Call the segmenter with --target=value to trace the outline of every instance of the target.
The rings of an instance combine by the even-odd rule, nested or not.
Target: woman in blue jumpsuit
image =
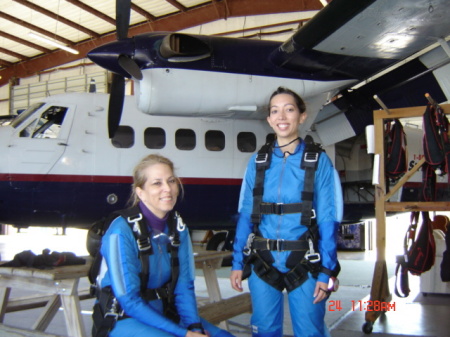
[[[267,120],[277,136],[273,146],[270,166],[265,172],[263,202],[288,204],[301,202],[301,192],[303,188],[305,172],[300,166],[305,147],[304,141],[299,137],[298,128],[306,119],[305,105],[301,98],[295,93],[288,89],[281,87],[271,95]],[[318,249],[320,254],[322,266],[333,271],[337,266],[337,227],[342,218],[343,205],[341,188],[337,173],[326,153],[321,153],[315,175],[313,204],[319,231]],[[313,336],[330,336],[324,321],[326,299],[330,293],[328,287],[330,276],[326,273],[320,272],[315,279],[309,272],[307,279],[299,286],[287,294],[294,334],[298,337]],[[253,310],[251,321],[253,337],[281,337],[283,333],[283,293],[267,283],[252,272],[248,280],[252,300]],[[242,279],[244,263],[243,251],[246,245],[249,234],[253,232],[253,224],[251,218],[253,207],[253,191],[256,167],[254,155],[249,161],[242,185],[239,206],[239,217],[234,245],[233,264],[230,278],[232,287],[238,291],[242,291]],[[263,238],[277,240],[297,240],[308,228],[300,224],[301,212],[291,214],[263,214],[258,228]],[[287,273],[286,261],[291,252],[271,250],[273,265],[280,273]]]
[[[179,261],[179,275],[175,290],[175,300],[177,311],[181,319],[178,324],[163,315],[163,302],[159,299],[147,301],[140,296],[140,280],[141,262],[138,256],[138,249],[136,239],[127,221],[122,217],[118,217],[112,223],[102,239],[101,252],[104,258],[100,274],[102,287],[111,286],[114,294],[117,299],[127,318],[118,320],[113,329],[109,334],[110,337],[143,336],[162,337],[197,337],[206,336],[229,337],[233,335],[210,324],[199,317],[196,302],[194,288],[194,267],[192,247],[188,231],[180,219],[177,227],[180,232]],[[138,206],[145,219],[151,234],[151,241],[153,252],[149,259],[149,278],[147,288],[152,289],[161,287],[171,279],[171,259],[167,247],[169,241],[168,228],[166,221],[168,214],[174,207],[179,194],[180,182],[174,173],[173,163],[167,158],[157,155],[148,155],[136,167],[134,172],[133,195],[133,204]],[[207,331],[202,333],[202,327]]]

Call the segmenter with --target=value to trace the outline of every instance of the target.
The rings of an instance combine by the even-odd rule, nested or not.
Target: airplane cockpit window
[[[161,149],[165,147],[166,143],[166,134],[164,129],[156,127],[151,127],[144,130],[144,143],[147,148],[154,149]]]
[[[250,132],[240,132],[237,136],[237,146],[240,152],[254,152],[256,149],[256,137],[254,133]]]
[[[22,112],[11,122],[11,127],[12,125],[15,129],[16,128],[22,124],[26,119],[36,111],[42,107],[45,103],[36,103],[32,105],[27,109]]]
[[[225,147],[225,136],[223,132],[222,131],[210,130],[205,133],[205,144],[206,148],[210,151],[222,151]]]
[[[51,106],[42,113],[40,117],[34,118],[20,133],[20,137],[43,138],[58,138],[60,132],[61,126],[64,120],[68,108],[59,106]]]
[[[175,143],[176,147],[180,150],[192,150],[195,148],[196,144],[196,136],[194,131],[190,129],[178,129],[175,134]]]
[[[111,140],[112,145],[117,148],[130,148],[134,145],[135,135],[133,128],[129,126],[119,126],[114,136]]]

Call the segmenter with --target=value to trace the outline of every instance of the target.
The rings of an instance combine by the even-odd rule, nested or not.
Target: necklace
[[[300,140],[300,137],[298,137],[296,138],[290,142],[284,145],[279,146],[275,145],[272,146],[275,148],[280,148],[280,149],[284,147],[288,146],[295,142],[295,141]],[[292,155],[292,153],[288,151],[284,151],[283,153],[283,157],[287,157],[288,155]]]
[[[275,145],[272,146],[275,148],[282,148],[290,145],[296,141],[301,139],[299,138],[301,137],[298,137],[296,138],[290,142],[284,145],[279,146]]]

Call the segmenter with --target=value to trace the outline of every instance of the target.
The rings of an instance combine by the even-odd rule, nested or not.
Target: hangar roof
[[[30,76],[45,70],[84,58],[88,52],[95,47],[116,39],[115,26],[116,11],[114,0],[0,0],[0,86],[18,78]],[[151,31],[189,31],[193,33],[278,40],[283,41],[296,29],[323,7],[323,3],[332,1],[330,0],[157,0],[133,0],[131,7],[130,25],[128,37]],[[37,38],[43,37],[78,51],[78,54],[72,54]]]

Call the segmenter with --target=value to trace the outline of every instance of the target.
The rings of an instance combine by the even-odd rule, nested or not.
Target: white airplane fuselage
[[[131,176],[134,167],[142,157],[151,153],[159,153],[170,158],[174,162],[177,173],[182,179],[185,191],[185,198],[178,203],[187,220],[203,222],[216,221],[231,222],[237,211],[237,201],[242,177],[251,154],[263,144],[271,130],[265,120],[149,116],[138,111],[133,96],[126,96],[121,124],[126,131],[117,135],[114,139],[109,139],[107,133],[107,116],[108,94],[61,94],[47,98],[42,106],[31,114],[19,126],[7,125],[0,127],[0,145],[3,159],[0,163],[1,202],[0,223],[20,225],[57,225],[86,227],[94,221],[114,210],[125,206],[130,194]],[[46,111],[52,107],[67,108],[61,127],[57,127],[57,136],[50,133],[32,136],[24,131]],[[217,138],[219,149],[213,146]]]

